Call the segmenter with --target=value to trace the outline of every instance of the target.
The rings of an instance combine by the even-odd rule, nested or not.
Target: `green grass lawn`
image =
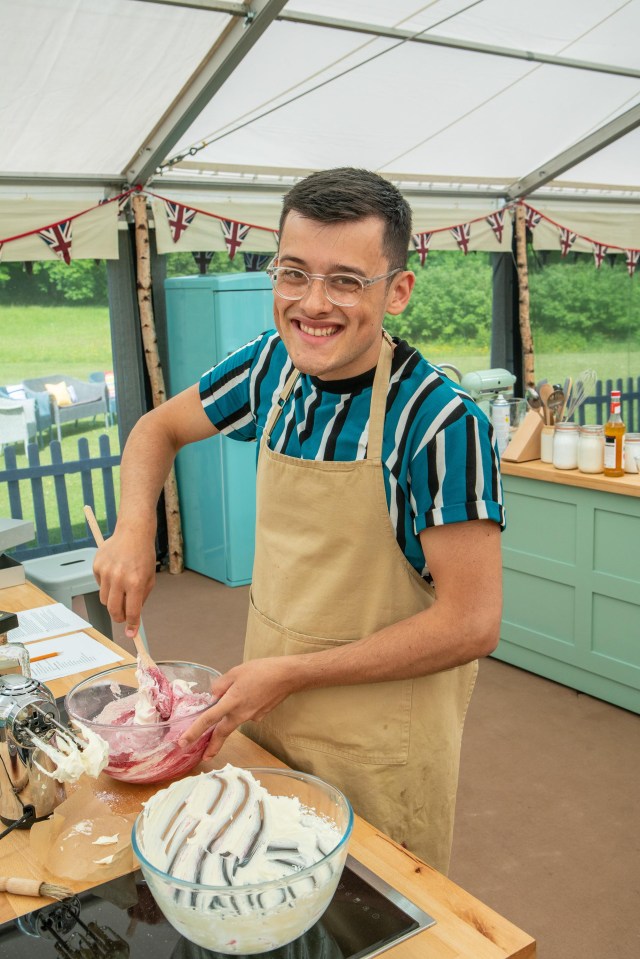
[[[19,383],[24,379],[57,374],[72,376],[87,380],[89,372],[113,369],[108,306],[1,306],[0,311],[0,324],[2,348],[0,352],[0,385]]]
[[[630,349],[622,346],[618,349],[609,348],[601,351],[540,350],[535,353],[535,381],[545,378],[553,383],[562,382],[569,376],[576,379],[581,372],[587,369],[595,369],[600,380],[632,377],[637,379],[640,375],[640,348]],[[437,363],[451,363],[464,373],[491,368],[489,349],[481,351],[471,349],[461,349],[457,344],[447,348],[447,344],[435,343],[425,343],[420,346],[422,353],[431,361]]]

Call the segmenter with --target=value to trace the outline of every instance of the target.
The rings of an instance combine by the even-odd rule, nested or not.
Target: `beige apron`
[[[251,600],[244,659],[314,652],[345,644],[426,609],[433,601],[433,591],[407,561],[397,542],[388,511],[381,458],[386,399],[391,367],[392,346],[385,334],[372,390],[367,459],[351,462],[305,461],[269,450],[269,436],[299,373],[295,369],[269,416],[259,454],[257,486],[257,531]],[[292,695],[258,723],[245,723],[242,731],[291,766],[316,775],[344,790],[357,813],[444,873],[449,862],[463,722],[477,672],[477,662],[417,679],[317,689]]]

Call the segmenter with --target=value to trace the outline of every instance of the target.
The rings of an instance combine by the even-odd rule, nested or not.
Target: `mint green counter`
[[[535,461],[521,464],[502,462],[508,528],[503,535],[504,605],[500,641],[494,657],[640,714],[640,474],[616,479],[585,475],[575,471],[559,471],[547,464]]]

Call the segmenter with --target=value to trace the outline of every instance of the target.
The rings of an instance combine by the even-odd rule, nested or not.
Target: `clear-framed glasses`
[[[346,273],[312,274],[298,268],[289,266],[274,266],[275,259],[267,268],[266,272],[271,279],[275,292],[282,298],[293,301],[302,299],[307,293],[313,280],[322,280],[327,298],[335,305],[343,307],[355,306],[361,298],[365,290],[375,283],[393,276],[402,270],[397,268],[387,273],[370,278]]]

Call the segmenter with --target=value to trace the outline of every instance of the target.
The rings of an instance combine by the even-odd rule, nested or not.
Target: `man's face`
[[[336,306],[326,296],[323,281],[313,280],[304,297],[298,301],[285,300],[274,292],[274,315],[276,327],[296,368],[303,372],[329,381],[353,377],[376,366],[381,344],[381,331],[385,313],[399,314],[404,309],[409,299],[415,278],[411,272],[402,272],[366,288],[356,306],[344,307]],[[349,273],[366,279],[386,273],[390,267],[382,248],[384,223],[377,216],[341,223],[325,223],[304,217],[292,210],[287,216],[280,235],[278,265],[295,267],[312,274]]]

